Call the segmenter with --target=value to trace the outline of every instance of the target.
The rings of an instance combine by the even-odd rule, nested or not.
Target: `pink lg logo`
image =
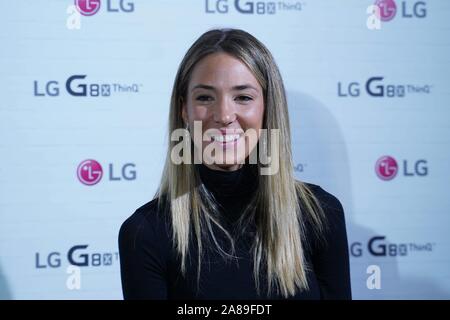
[[[82,15],[87,16],[91,16],[95,14],[99,11],[101,5],[100,0],[75,0],[75,5],[78,10]]]
[[[80,182],[86,185],[94,185],[98,183],[101,179],[103,174],[103,170],[101,164],[95,160],[89,159],[80,163],[77,169],[77,176]]]
[[[393,157],[389,156],[384,156],[380,158],[376,161],[375,167],[375,171],[378,177],[383,180],[392,180],[397,174],[398,170],[398,166],[397,162]]]
[[[392,20],[395,16],[397,11],[397,7],[395,1],[393,0],[376,0],[375,5],[379,7],[379,19],[384,22]]]

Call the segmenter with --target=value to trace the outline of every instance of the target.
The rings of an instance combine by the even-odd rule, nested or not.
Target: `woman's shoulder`
[[[119,231],[119,242],[125,242],[136,243],[136,239],[142,239],[150,241],[157,241],[168,240],[169,238],[170,225],[168,219],[168,215],[164,207],[160,205],[158,198],[151,199],[152,200],[137,208],[122,224]]]
[[[344,210],[340,200],[333,194],[316,184],[302,182],[312,193],[318,201],[324,215],[322,220],[324,229],[320,232],[322,237],[318,236],[317,224],[315,223],[314,219],[307,219],[306,223],[307,223],[308,232],[315,235],[318,244],[322,242],[319,239],[323,237],[327,242],[346,241],[346,222]]]
[[[302,182],[313,194],[319,202],[322,208],[326,213],[330,213],[334,212],[339,214],[343,214],[343,207],[340,200],[333,194],[329,192],[323,188],[319,185],[311,183]]]

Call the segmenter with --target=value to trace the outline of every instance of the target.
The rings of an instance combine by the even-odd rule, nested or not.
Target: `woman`
[[[122,224],[119,235],[119,246],[124,299],[351,299],[347,240],[343,208],[339,200],[316,185],[301,182],[294,179],[288,113],[284,87],[279,71],[271,54],[263,44],[247,32],[237,29],[221,29],[207,31],[188,50],[177,72],[172,93],[169,120],[169,132],[187,129],[183,142],[184,149],[177,155],[180,145],[176,139],[170,139],[162,180],[154,199],[140,208]],[[253,156],[270,149],[269,162]],[[260,133],[265,130],[275,131],[277,135]],[[255,140],[246,132],[257,132]]]

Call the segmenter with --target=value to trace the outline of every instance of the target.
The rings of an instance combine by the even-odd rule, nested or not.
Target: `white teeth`
[[[239,139],[240,135],[238,134],[235,134],[231,135],[216,135],[212,136],[213,140],[220,142],[231,142],[236,140]]]

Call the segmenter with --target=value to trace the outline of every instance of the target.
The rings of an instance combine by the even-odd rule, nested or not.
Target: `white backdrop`
[[[117,239],[120,224],[137,208],[151,199],[159,182],[165,150],[166,129],[170,95],[177,68],[189,46],[204,32],[214,27],[232,27],[244,29],[260,39],[272,52],[284,78],[289,102],[297,178],[320,185],[339,198],[345,209],[349,239],[353,296],[357,299],[450,299],[450,200],[448,194],[450,171],[450,94],[448,76],[450,72],[450,2],[445,0],[416,1],[382,0],[374,9],[372,0],[322,1],[180,0],[92,0],[12,1],[0,0],[0,42],[0,299],[122,299],[119,270]],[[373,17],[376,8],[381,8],[381,20]]]

